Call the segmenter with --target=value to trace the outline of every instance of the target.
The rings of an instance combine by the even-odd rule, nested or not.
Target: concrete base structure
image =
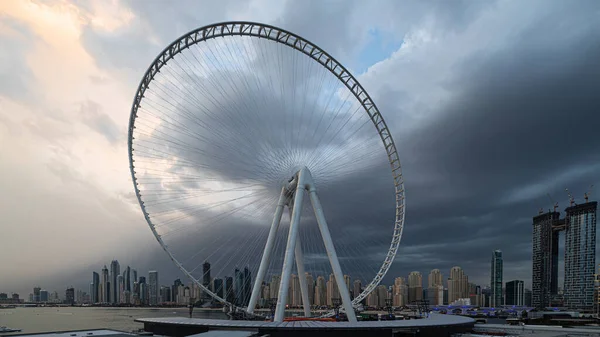
[[[449,336],[460,333],[467,333],[472,331],[474,324],[474,320],[463,316],[431,314],[429,318],[408,320],[386,321],[340,322],[328,322],[306,321],[283,322],[242,321],[186,318],[181,317],[175,318],[142,318],[134,321],[144,323],[144,329],[155,334],[177,337],[182,337],[216,330],[247,331],[274,337],[283,336],[304,336],[308,335],[312,337],[329,336],[404,336],[438,337]]]

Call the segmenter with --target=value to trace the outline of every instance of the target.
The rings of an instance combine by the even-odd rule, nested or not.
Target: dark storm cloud
[[[489,41],[472,41],[489,47],[470,55],[455,66],[444,85],[452,95],[450,102],[437,107],[435,117],[415,129],[394,133],[405,173],[408,204],[405,231],[396,261],[384,282],[389,285],[395,276],[406,276],[411,270],[420,270],[425,276],[432,268],[440,268],[446,277],[451,266],[460,265],[473,280],[484,285],[489,282],[489,260],[494,249],[502,249],[505,257],[505,279],[519,278],[528,281],[531,274],[531,219],[540,207],[549,208],[548,192],[565,207],[564,187],[568,187],[580,196],[590,183],[598,185],[599,143],[597,135],[600,104],[597,92],[600,85],[600,32],[597,3],[580,1],[572,3],[552,3],[531,16],[530,23],[520,32],[506,19],[506,30],[516,29],[510,41],[495,49],[494,33],[490,32]],[[289,2],[276,24],[308,38],[345,62],[359,49],[366,30],[357,21],[372,22],[375,17],[403,37],[404,32],[430,15],[435,16],[436,28],[455,34],[463,33],[483,12],[496,10],[500,4],[463,2],[459,7],[440,0],[431,4],[409,4],[403,9],[395,2],[380,5],[387,10],[370,17],[357,14],[373,14],[373,10],[336,2],[329,3],[321,10],[314,11],[310,2]],[[143,71],[163,46],[185,32],[209,22],[207,18],[196,19],[189,8],[172,8],[167,11],[152,9],[156,3],[132,2],[131,7],[139,17],[139,24],[119,36],[87,31],[82,37],[85,45],[102,67],[129,67]],[[340,233],[337,245],[350,245],[353,238],[378,234],[382,227],[391,232],[394,210],[393,199],[374,192],[391,186],[391,177],[383,160],[381,172],[359,172],[348,178],[353,184],[328,186],[322,198],[329,221],[348,223],[348,233]],[[383,92],[377,92],[378,104],[392,131],[398,130],[408,116],[412,97],[391,85]],[[365,260],[380,256],[390,246],[388,242],[361,248]],[[233,240],[241,240],[246,233],[233,231],[233,223],[218,229],[211,236],[234,235]],[[236,175],[237,167],[218,166],[229,177]],[[146,35],[139,32],[154,32],[160,42],[154,45]],[[335,199],[326,192],[331,186],[343,192]],[[199,243],[189,238],[179,249],[186,249]],[[353,191],[359,191],[364,203],[358,205]],[[234,245],[221,248],[239,254]],[[225,17],[226,11],[218,10],[214,17]],[[229,126],[234,130],[245,125],[235,123]],[[354,269],[345,269],[346,273],[353,275]],[[313,19],[306,25],[306,17]],[[353,216],[344,213],[350,209]]]
[[[599,86],[600,52],[598,35],[592,24],[578,31],[577,36],[549,42],[545,32],[534,29],[556,18],[550,15],[504,49],[494,52],[476,54],[454,69],[454,75],[447,85],[455,95],[450,104],[440,107],[438,117],[419,129],[396,136],[402,160],[408,157],[405,173],[408,198],[406,227],[397,260],[385,281],[390,284],[392,278],[418,269],[425,275],[433,268],[440,268],[446,275],[450,267],[460,264],[477,283],[487,284],[490,255],[494,249],[502,249],[505,255],[507,279],[517,278],[530,279],[531,219],[541,206],[549,206],[545,193],[550,192],[560,201],[564,200],[562,183],[580,191],[595,180],[599,170],[594,170],[583,175],[566,176],[561,182],[553,178],[573,169],[598,163],[599,142],[595,131],[600,124],[596,112],[600,110],[598,97],[593,93]],[[395,205],[383,196],[370,195],[369,203],[360,205],[362,212],[352,212],[352,218],[345,217],[344,212],[350,209],[356,210],[354,189],[367,195],[392,182],[384,170],[381,175],[368,172],[350,177],[354,184],[336,187],[336,191],[342,191],[334,201],[324,190],[322,199],[330,221],[342,221],[348,224],[349,235],[336,237],[338,249],[358,236],[365,223],[371,224],[367,231],[379,232],[384,228],[391,229]],[[525,201],[511,200],[510,196],[540,181],[547,187]],[[365,248],[356,262],[376,256],[382,260],[390,242]],[[385,117],[393,126],[398,116],[384,112]],[[390,87],[389,99],[398,100],[400,96]],[[359,271],[345,270],[349,274]],[[380,105],[393,104],[382,101]]]
[[[598,183],[600,156],[600,140],[597,136],[597,129],[600,124],[600,97],[597,93],[600,83],[600,36],[597,21],[591,23],[570,13],[561,19],[562,13],[555,13],[533,24],[509,47],[499,52],[475,54],[455,70],[457,75],[449,84],[457,94],[450,105],[440,108],[440,117],[428,125],[407,135],[416,146],[413,150],[400,141],[401,154],[412,156],[413,164],[406,168],[408,199],[407,225],[402,247],[422,247],[421,256],[435,255],[443,259],[446,269],[453,264],[460,264],[481,282],[488,273],[491,250],[499,248],[504,251],[508,272],[506,278],[530,278],[530,270],[520,270],[518,275],[511,275],[510,270],[517,265],[531,265],[531,219],[540,207],[548,208],[550,203],[545,193],[551,193],[563,209],[566,205],[565,186],[577,192],[579,200],[589,184]],[[558,28],[546,29],[565,22],[573,24],[576,19],[582,21],[569,32],[560,34]],[[521,201],[519,196],[530,185],[544,186]],[[418,184],[413,181],[425,181],[427,176],[430,182]],[[397,268],[407,270],[405,266],[397,264]]]

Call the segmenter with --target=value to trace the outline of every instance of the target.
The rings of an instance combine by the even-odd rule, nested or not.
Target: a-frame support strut
[[[286,303],[288,295],[288,288],[295,257],[298,273],[305,316],[310,317],[310,307],[307,281],[304,270],[303,255],[298,234],[302,204],[305,192],[308,192],[320,231],[340,294],[349,322],[356,322],[356,317],[350,297],[332,240],[320,201],[318,197],[310,171],[304,166],[295,176],[288,186],[282,188],[280,198],[276,208],[275,214],[254,285],[247,312],[254,312],[273,249],[276,235],[285,204],[291,210],[289,230],[280,283],[274,320],[276,322],[282,322],[284,318]]]

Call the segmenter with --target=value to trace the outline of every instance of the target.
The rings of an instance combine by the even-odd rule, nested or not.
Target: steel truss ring
[[[191,279],[204,291],[223,304],[233,305],[203,286],[202,282],[192,276],[172,254],[158,233],[146,209],[138,187],[133,156],[133,134],[137,112],[146,90],[156,75],[167,62],[175,56],[191,46],[210,39],[228,36],[247,36],[263,38],[280,43],[303,53],[319,63],[337,77],[352,93],[366,111],[380,136],[388,157],[395,188],[395,220],[393,236],[388,252],[378,272],[362,293],[353,300],[353,305],[357,306],[370,293],[378,286],[390,267],[397,252],[403,231],[405,216],[405,193],[400,161],[392,136],[384,120],[372,99],[354,76],[341,64],[334,58],[322,49],[305,39],[286,30],[269,25],[252,22],[238,21],[232,21],[213,24],[196,29],[181,36],[162,51],[155,59],[146,71],[138,87],[133,102],[129,121],[128,136],[128,152],[131,176],[138,201],[145,218],[150,228],[157,240],[170,258],[183,273]]]

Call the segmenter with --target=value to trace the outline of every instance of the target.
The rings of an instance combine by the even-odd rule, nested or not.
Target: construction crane
[[[565,188],[565,190],[567,193],[569,197],[569,200],[570,206],[576,205],[575,202],[574,198],[568,189],[569,188]]]
[[[584,198],[586,203],[587,203],[589,198],[591,195],[592,190],[594,186],[592,183],[589,188],[587,192],[584,193]]]
[[[547,196],[551,202],[552,205],[553,203],[553,211],[556,212],[556,211],[559,206],[558,202],[555,202],[552,197],[551,197],[549,193],[547,193]]]

